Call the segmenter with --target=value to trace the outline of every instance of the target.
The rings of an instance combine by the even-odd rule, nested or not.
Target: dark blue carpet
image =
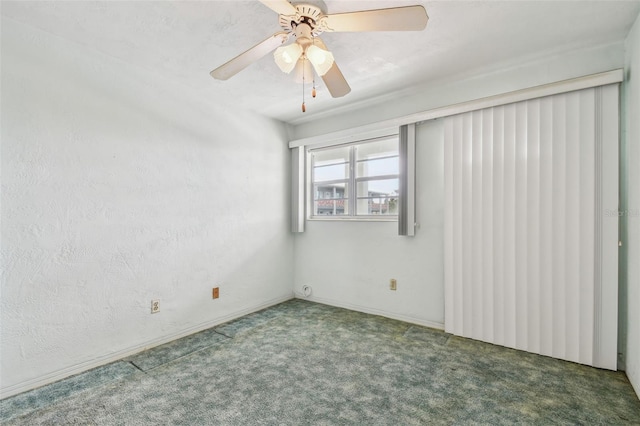
[[[393,320],[299,300],[293,300],[246,317],[142,353],[128,359],[0,402],[2,424],[30,425],[69,424],[120,425],[439,425],[640,425],[640,403],[624,373],[607,371],[452,336],[442,332]]]

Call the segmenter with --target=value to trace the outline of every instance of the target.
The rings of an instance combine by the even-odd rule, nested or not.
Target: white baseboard
[[[362,306],[343,302],[331,299],[322,298],[314,296],[306,297],[297,291],[294,296],[299,299],[308,300],[314,302],[361,312],[385,317],[435,329],[444,330],[444,323],[433,321],[423,319],[388,311]]]
[[[295,298],[293,292],[291,294],[277,298],[255,305],[243,308],[233,313],[193,326],[187,328],[178,332],[155,339],[150,340],[131,347],[114,352],[77,364],[47,374],[39,377],[22,382],[0,389],[0,399],[2,399],[46,385],[57,381],[121,359],[134,354],[210,328],[232,320],[261,310]]]

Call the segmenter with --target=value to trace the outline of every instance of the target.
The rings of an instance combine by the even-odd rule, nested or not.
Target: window
[[[312,218],[338,217],[343,218],[380,218],[397,219],[398,209],[399,177],[399,157],[397,136],[374,141],[333,147],[313,149],[309,151],[310,157],[310,200]]]

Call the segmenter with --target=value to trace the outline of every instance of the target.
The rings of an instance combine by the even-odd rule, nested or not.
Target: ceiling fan
[[[279,23],[283,31],[277,32],[265,40],[212,71],[210,76],[220,80],[226,80],[275,49],[274,56],[275,62],[283,72],[290,73],[295,70],[296,80],[304,83],[314,81],[313,96],[315,98],[315,87],[314,72],[322,78],[332,97],[341,97],[352,91],[335,61],[333,56],[319,36],[324,32],[402,31],[419,31],[426,27],[428,17],[424,7],[420,5],[360,11],[327,15],[321,6],[324,2],[304,1],[293,4],[286,0],[258,0],[279,14]],[[283,45],[291,38],[296,39],[291,44]],[[302,111],[306,111],[303,94]]]

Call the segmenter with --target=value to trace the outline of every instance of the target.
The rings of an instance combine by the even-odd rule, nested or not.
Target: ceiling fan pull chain
[[[312,70],[313,80],[312,92],[312,97],[315,98],[316,98],[316,94],[315,77],[315,72],[314,74]]]
[[[305,97],[305,64],[306,58],[303,57],[303,62],[302,81],[302,111],[303,113],[306,112]]]
[[[316,98],[316,94],[315,77],[315,72],[312,71],[313,82],[312,93],[312,98]],[[315,36],[312,32],[312,45],[315,45]]]

